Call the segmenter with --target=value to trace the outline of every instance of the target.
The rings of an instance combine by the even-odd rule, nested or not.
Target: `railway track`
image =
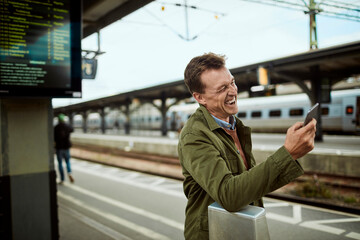
[[[292,202],[324,208],[344,212],[360,215],[360,178],[335,176],[326,175],[309,172],[300,177],[295,181],[272,193],[265,196],[267,197]],[[165,177],[179,180],[183,180],[180,163],[178,158],[164,156],[158,155],[146,154],[116,149],[97,146],[88,146],[74,145],[71,151],[71,156],[80,159],[137,171]],[[320,184],[331,189],[339,189],[343,192],[345,191],[349,196],[353,195],[356,202],[352,204],[346,203],[341,203],[338,198],[334,200],[325,198],[313,198],[301,197],[294,194],[294,189],[304,183],[308,183],[309,186]]]

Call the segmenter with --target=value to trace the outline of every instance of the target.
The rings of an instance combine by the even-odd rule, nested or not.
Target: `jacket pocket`
[[[236,158],[228,158],[227,160],[229,169],[232,173],[233,174],[239,174],[239,160]]]
[[[238,157],[234,155],[234,153],[229,150],[225,148],[223,152],[221,154],[226,163],[228,168],[234,176],[240,173],[240,169],[241,169],[239,165],[239,161],[240,161]]]

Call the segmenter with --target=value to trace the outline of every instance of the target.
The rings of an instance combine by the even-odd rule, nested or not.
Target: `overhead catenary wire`
[[[341,19],[355,21],[360,23],[360,6],[354,4],[350,4],[336,1],[332,0],[326,1],[317,2],[314,0],[307,0],[310,2],[307,4],[306,0],[291,0],[287,1],[281,0],[239,0],[244,1],[257,3],[275,6],[280,7],[285,7],[289,9],[296,10],[301,10],[310,17],[310,50],[318,48],[317,32],[316,25],[316,16],[318,14]],[[302,2],[302,4],[299,3]]]
[[[289,1],[281,0],[239,0],[244,2],[257,3],[265,5],[274,6],[291,10],[302,11],[307,14],[318,14],[329,17],[360,22],[360,5],[352,3],[346,3],[338,1],[332,0],[322,0],[315,3],[315,5],[311,6],[304,0],[287,0]],[[165,27],[175,34],[180,38],[186,41],[191,41],[196,39],[217,23],[218,22],[213,22],[207,25],[203,30],[199,31],[194,35],[190,35],[189,27],[191,22],[188,20],[189,16],[187,9],[203,11],[204,12],[215,14],[215,18],[217,19],[217,16],[226,16],[226,14],[219,11],[215,11],[189,4],[184,0],[184,3],[174,3],[162,1],[155,1],[155,2],[163,6],[167,5],[177,7],[183,7],[185,10],[185,33],[183,34],[176,28],[167,23],[167,21],[162,19],[159,15],[151,11],[146,8],[143,8],[146,12],[159,22],[159,25]],[[161,9],[165,12],[165,7]]]
[[[184,38],[181,34],[169,25],[155,14],[151,12],[151,11],[145,8],[144,9],[145,11],[154,18],[158,21],[165,27],[167,28],[171,31],[177,35],[181,38]]]
[[[189,22],[188,9],[198,10],[201,11],[211,13],[216,15],[214,16],[225,16],[226,14],[220,12],[198,7],[193,5],[188,5],[186,0],[184,0],[184,4],[180,3],[171,3],[167,2],[157,1],[156,2],[162,5],[170,5],[178,7],[183,7],[185,11],[185,36],[180,33],[157,16],[155,14],[151,13],[152,16],[163,23],[165,27],[169,28],[170,30],[176,34],[182,39],[187,41],[191,41],[194,40],[207,29],[213,25],[213,23],[208,26],[203,30],[197,34],[193,36],[190,36],[189,27]],[[161,9],[164,10],[164,8]]]
[[[171,5],[179,7],[185,7],[193,9],[198,10],[205,12],[207,12],[218,15],[225,16],[226,14],[224,13],[220,13],[222,12],[207,9],[203,8],[200,8],[196,6],[192,5],[177,3],[172,3],[159,1],[155,1],[163,5]]]
[[[295,10],[301,10],[305,13],[309,13],[314,10],[316,14],[324,15],[337,18],[359,22],[360,22],[360,5],[331,0],[323,0],[319,2],[313,2],[316,4],[313,6],[308,5],[305,0],[292,0],[288,1],[280,0],[239,0],[242,1],[250,2],[285,8]]]

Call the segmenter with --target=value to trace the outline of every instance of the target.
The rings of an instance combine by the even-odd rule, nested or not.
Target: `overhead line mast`
[[[321,10],[316,7],[316,5],[315,0],[309,0],[309,4],[308,7],[309,11],[304,13],[309,14],[310,18],[310,22],[309,20],[310,26],[310,49],[317,49],[318,47],[317,37],[316,14],[318,14]],[[304,4],[306,5],[305,1],[303,0]]]
[[[317,2],[314,0],[309,0],[308,4],[303,0],[244,0],[240,0],[243,1],[251,2],[274,6],[281,7],[294,10],[300,10],[309,15],[310,19],[310,50],[318,48],[317,34],[316,23],[316,15],[319,14],[326,16],[333,17],[341,19],[354,21],[360,22],[360,5],[331,0],[324,0]]]
[[[215,19],[218,19],[218,16],[225,16],[225,14],[216,11],[200,8],[196,6],[187,4],[187,0],[184,0],[184,4],[178,3],[172,3],[157,1],[158,3],[162,4],[162,11],[166,10],[164,5],[172,5],[178,7],[183,7],[185,12],[185,36],[184,36],[166,24],[157,17],[152,14],[157,20],[161,22],[167,27],[174,32],[182,39],[187,41],[191,41],[196,39],[197,38],[199,34],[198,34],[194,36],[190,37],[189,24],[188,8],[189,9],[198,10],[200,11],[207,12],[211,13],[215,15]]]

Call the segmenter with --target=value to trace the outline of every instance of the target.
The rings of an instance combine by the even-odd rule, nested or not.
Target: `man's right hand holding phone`
[[[313,118],[305,127],[302,122],[298,122],[296,123],[287,130],[287,132],[284,146],[288,151],[294,160],[298,159],[305,155],[309,152],[314,148],[314,142],[316,130],[316,125],[317,121]]]

